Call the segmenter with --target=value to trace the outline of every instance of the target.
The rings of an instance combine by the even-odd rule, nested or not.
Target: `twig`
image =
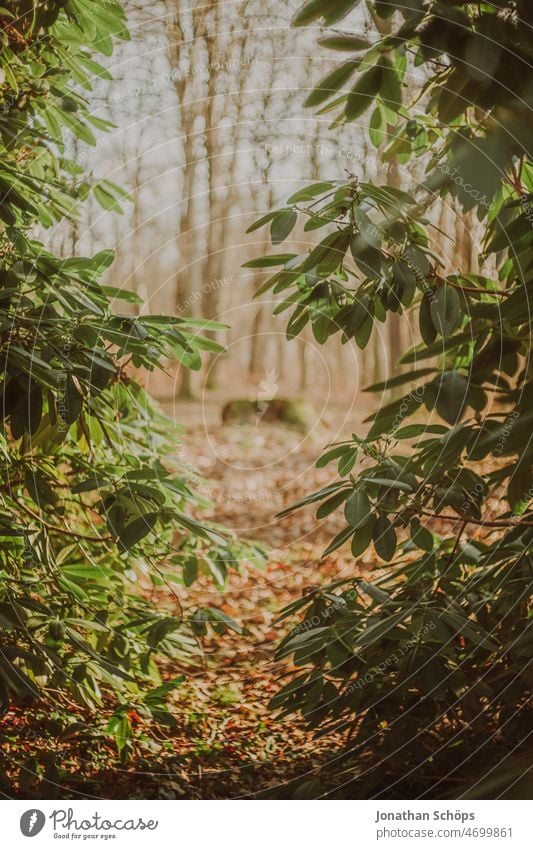
[[[35,520],[48,530],[54,532],[73,537],[84,541],[93,542],[112,542],[113,540],[111,536],[106,537],[86,535],[50,524],[37,514],[34,513],[29,507],[16,500],[16,504]]]
[[[454,546],[452,550],[447,564],[446,569],[453,564],[453,560],[460,542],[461,537],[467,525],[468,521],[466,518],[463,522],[456,539]]]
[[[159,568],[153,563],[151,563],[152,568],[154,569],[161,579],[174,598],[177,603],[180,615],[183,620],[183,609],[182,605],[181,600],[176,592]]]
[[[512,519],[490,520],[467,518],[460,516],[451,516],[440,514],[435,514],[425,510],[421,510],[422,515],[432,518],[455,522],[462,521],[468,524],[473,524],[484,527],[490,527],[499,528],[523,526],[524,527],[533,527],[533,522],[520,521],[520,518]]]

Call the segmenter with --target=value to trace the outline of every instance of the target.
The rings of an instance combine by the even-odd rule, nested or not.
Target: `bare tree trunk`
[[[227,25],[222,20],[224,5],[215,0],[209,8],[210,16],[203,19],[204,35],[209,73],[204,131],[208,179],[209,222],[207,236],[206,259],[204,265],[207,282],[205,294],[202,300],[202,310],[205,318],[217,320],[220,310],[220,288],[216,283],[225,277],[226,253],[231,243],[231,235],[234,224],[231,215],[237,203],[235,184],[239,178],[239,148],[246,81],[246,65],[242,60],[250,17],[245,14],[249,0],[243,0],[236,21],[240,31],[237,35],[228,34],[223,44],[216,37],[216,33],[226,31]],[[236,94],[229,101],[227,92],[222,92],[217,69],[230,67],[232,58],[238,59],[240,69],[235,80]],[[212,354],[208,367],[207,388],[216,387],[219,359]],[[230,133],[229,128],[221,129],[221,118],[228,115],[228,110],[236,98],[236,111],[231,117],[232,125],[236,129]]]
[[[202,301],[202,313],[205,318],[215,321],[218,317],[219,289],[216,281],[223,276],[219,273],[221,252],[223,248],[223,222],[226,211],[222,202],[223,184],[223,175],[220,170],[223,153],[219,145],[219,132],[217,126],[218,109],[217,94],[217,67],[223,64],[215,59],[218,43],[215,37],[220,30],[219,21],[219,0],[215,0],[209,10],[211,14],[208,21],[207,15],[203,16],[202,36],[205,42],[208,72],[207,96],[204,113],[204,141],[208,178],[208,221],[206,259],[203,265],[206,286]],[[216,388],[217,359],[211,355],[207,369],[206,388],[211,389]]]
[[[196,314],[195,305],[200,300],[201,280],[195,254],[196,245],[192,234],[196,221],[196,176],[197,172],[196,137],[196,123],[201,111],[202,101],[199,81],[195,66],[199,51],[198,42],[202,13],[192,9],[183,9],[178,0],[170,0],[169,5],[175,12],[167,16],[167,30],[172,78],[178,102],[179,125],[178,130],[181,138],[183,165],[181,172],[181,183],[178,188],[180,203],[179,225],[177,239],[179,262],[175,285],[175,308],[177,314]],[[183,368],[181,372],[181,382],[177,397],[185,401],[194,397],[191,371]]]
[[[260,303],[253,319],[251,329],[251,337],[249,353],[248,370],[249,377],[253,379],[258,373],[263,354],[263,349],[261,333],[262,329],[264,307]]]
[[[300,367],[299,386],[300,392],[304,393],[308,390],[309,382],[309,347],[306,340],[306,332],[307,328],[305,328],[300,338],[302,340],[300,346]]]
[[[132,288],[140,298],[142,298],[143,303],[137,306],[137,314],[149,314],[151,294],[149,285],[144,274],[139,275],[138,270],[140,264],[139,259],[139,246],[142,221],[140,195],[142,184],[142,156],[138,150],[135,159],[135,166],[132,180],[134,204],[133,211],[133,241],[132,260],[133,264],[132,273]]]

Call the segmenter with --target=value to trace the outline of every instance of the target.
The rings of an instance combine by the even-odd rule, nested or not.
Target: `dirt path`
[[[364,567],[342,552],[320,562],[323,547],[342,526],[340,517],[317,524],[312,507],[280,521],[275,514],[302,496],[331,482],[335,469],[316,470],[315,461],[329,440],[342,437],[321,423],[307,436],[281,426],[221,425],[193,407],[187,410],[190,422],[182,457],[207,478],[213,507],[204,515],[262,543],[269,552],[265,567],[244,566],[231,575],[226,590],[220,594],[208,581],[201,580],[188,591],[185,605],[218,607],[243,625],[247,632],[245,636],[227,635],[206,642],[204,662],[180,693],[176,706],[182,719],[171,742],[178,759],[171,782],[159,788],[188,797],[291,796],[303,782],[312,780],[343,744],[340,736],[315,740],[298,719],[277,720],[268,710],[267,703],[291,672],[291,664],[274,661],[275,646],[290,625],[276,622],[280,610],[311,587],[345,575],[359,574]],[[350,422],[341,427],[342,436],[350,433]]]

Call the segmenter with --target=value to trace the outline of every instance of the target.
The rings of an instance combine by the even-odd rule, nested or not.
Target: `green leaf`
[[[250,233],[260,228],[266,224],[270,222],[279,214],[277,210],[268,213],[253,223],[245,232]]]
[[[39,699],[41,694],[38,687],[19,666],[11,663],[4,655],[0,653],[0,679],[3,679],[9,688],[19,695],[27,697],[31,699]]]
[[[124,750],[132,736],[132,730],[128,716],[123,712],[113,715],[108,722],[106,728],[107,733],[112,736],[120,754]]]
[[[382,256],[381,251],[368,244],[367,240],[361,235],[355,235],[350,241],[350,248],[352,256],[358,267],[366,277],[373,278],[377,278],[381,275],[382,261]]]
[[[361,325],[358,329],[355,335],[355,341],[359,348],[364,349],[368,343],[372,332],[373,324],[373,318],[369,314],[364,320]]]
[[[462,417],[466,405],[468,390],[468,379],[462,374],[456,371],[450,371],[444,373],[440,379],[436,401],[436,409],[440,416],[451,425],[456,424]]]
[[[280,254],[276,255],[269,255],[251,260],[242,265],[243,268],[264,268],[284,265],[292,259],[296,255],[292,254]]]
[[[380,89],[382,78],[382,68],[378,63],[362,74],[348,96],[345,111],[346,117],[348,121],[353,121],[361,115],[369,108]]]
[[[301,189],[289,197],[288,202],[289,204],[302,202],[303,201],[311,200],[318,195],[322,194],[332,189],[334,185],[332,182],[318,182],[320,183],[315,183]]]
[[[371,46],[368,40],[362,37],[354,35],[333,34],[322,38],[318,40],[318,44],[326,48],[338,51],[352,52],[366,49]]]
[[[397,539],[395,530],[391,522],[385,515],[381,514],[376,521],[374,526],[373,535],[374,546],[377,553],[382,559],[388,562],[393,558],[397,544]]]
[[[378,102],[372,114],[369,124],[369,137],[374,147],[379,148],[386,138],[387,127],[387,123],[384,111]]]
[[[241,625],[222,611],[211,607],[204,608],[209,612],[212,619],[223,624],[227,628],[238,634],[243,634],[244,631]]]
[[[111,266],[115,259],[116,253],[114,250],[109,249],[105,249],[100,251],[92,257],[90,261],[91,269],[97,276],[101,276],[102,273]]]
[[[337,67],[322,79],[308,97],[304,105],[307,107],[313,107],[322,103],[331,97],[336,92],[343,87],[346,82],[350,79],[357,69],[359,64],[359,61],[350,60]]]
[[[400,439],[411,439],[427,433],[445,434],[448,429],[440,425],[430,425],[428,426],[420,424],[412,424],[395,431],[395,438]]]
[[[352,469],[356,461],[358,454],[358,447],[356,446],[345,451],[344,455],[339,461],[338,465],[338,469],[339,475],[343,477],[349,473]]]
[[[326,517],[336,510],[346,499],[349,491],[345,490],[336,494],[322,503],[318,509],[316,515],[317,519],[322,519]]]
[[[413,491],[413,487],[406,483],[396,479],[392,479],[379,476],[374,477],[372,474],[365,474],[364,480],[370,484],[385,487],[389,489],[396,489],[408,493]]]
[[[186,561],[183,567],[183,580],[186,587],[191,586],[196,580],[198,576],[198,562],[196,557],[189,557]]]
[[[360,206],[356,206],[353,211],[354,220],[359,230],[360,235],[367,245],[379,249],[383,240],[383,233],[380,227],[377,226]]]
[[[130,549],[139,542],[152,531],[156,524],[158,519],[158,513],[152,512],[139,517],[132,522],[126,525],[119,535],[117,540],[121,548],[125,550]]]
[[[82,602],[86,602],[89,600],[89,596],[87,592],[78,584],[72,581],[65,577],[59,577],[58,580],[59,585],[67,592],[73,595],[78,601]]]
[[[281,518],[300,508],[324,499],[332,494],[344,486],[343,482],[338,482],[331,484],[316,492],[309,495],[277,514],[277,516]]]
[[[449,625],[457,633],[461,634],[476,645],[491,651],[498,651],[499,647],[480,627],[476,622],[450,611],[446,611],[441,614],[443,622]]]
[[[298,785],[292,794],[292,799],[297,800],[314,800],[319,799],[323,792],[323,789],[321,783],[318,779],[314,778],[303,782]]]
[[[30,391],[28,405],[28,430],[31,435],[35,434],[41,422],[43,410],[43,396],[41,388],[34,383]]]
[[[316,465],[317,468],[322,468],[330,462],[335,459],[342,457],[345,453],[351,451],[350,447],[345,444],[337,445],[331,448],[327,451],[317,460]]]
[[[425,368],[405,373],[375,384],[365,388],[365,392],[379,392],[392,389],[404,384],[405,383],[410,383],[435,372],[437,368]]]
[[[93,190],[94,196],[102,208],[107,211],[121,212],[120,200],[106,188],[102,184],[94,186]]]
[[[78,494],[112,486],[112,482],[102,477],[94,475],[89,477],[85,480],[71,487],[72,494]]]
[[[293,19],[293,27],[306,26],[322,17],[325,18],[326,23],[331,24],[343,18],[353,9],[357,6],[360,0],[336,0],[335,4],[331,4],[331,0],[311,0],[302,6]]]
[[[512,510],[516,513],[521,514],[533,499],[533,479],[531,465],[526,459],[522,458],[512,469],[509,481],[507,494],[509,503]]]
[[[420,525],[414,529],[411,534],[411,538],[414,544],[421,549],[427,552],[431,552],[434,547],[434,543],[433,534],[428,529],[421,525]]]
[[[57,403],[58,413],[65,423],[69,425],[73,423],[80,417],[83,407],[83,397],[79,391],[70,373],[66,378],[65,391],[58,399]]]
[[[328,314],[319,312],[313,315],[312,326],[313,335],[319,344],[324,344],[327,339],[334,328],[334,327]]]
[[[320,277],[324,277],[336,270],[343,260],[350,241],[350,228],[345,228],[344,230],[331,233],[314,248],[301,266],[301,271],[309,271],[316,268],[317,273]]]
[[[441,336],[446,336],[452,333],[458,326],[460,322],[461,312],[461,304],[459,296],[455,288],[446,283],[437,288],[430,299],[430,314],[435,328]]]
[[[342,546],[350,537],[354,532],[352,527],[347,527],[338,534],[334,538],[324,551],[322,557],[326,557],[327,556]]]
[[[107,296],[113,299],[123,300],[129,303],[136,304],[144,304],[143,299],[135,293],[127,290],[112,286],[102,286],[102,292]]]
[[[419,313],[419,325],[422,338],[426,345],[431,345],[435,340],[437,336],[437,329],[433,320],[432,313],[432,304],[434,296],[434,293],[430,292],[425,292],[421,301]]]
[[[45,509],[47,505],[56,506],[58,499],[57,493],[52,488],[42,473],[37,469],[27,469],[25,476],[25,482],[26,488],[32,499],[41,509]]]
[[[392,63],[388,58],[382,57],[380,61],[382,70],[379,93],[381,99],[386,106],[394,112],[397,112],[402,103],[402,91],[401,82],[397,72]]]
[[[209,571],[214,579],[216,584],[220,587],[223,587],[227,578],[227,570],[226,565],[220,558],[213,558],[205,556],[201,562],[208,566]]]
[[[356,531],[352,539],[351,550],[354,557],[360,556],[368,547],[372,541],[375,522],[375,518],[371,517],[365,524]]]
[[[444,337],[433,344],[429,344],[428,347],[417,346],[411,350],[400,359],[401,364],[407,364],[426,359],[438,356],[442,356],[451,350],[456,349],[467,343],[471,343],[472,339],[471,330],[454,334],[449,337]],[[436,331],[431,320],[431,325],[436,338]]]
[[[355,642],[361,646],[372,645],[382,641],[386,637],[392,640],[392,633],[397,626],[410,615],[410,609],[384,618],[380,621],[374,624],[369,626],[363,631],[356,635]]]
[[[277,245],[283,242],[291,233],[297,221],[297,213],[293,210],[283,210],[274,217],[271,223],[270,230],[272,244]]]
[[[346,502],[345,509],[345,517],[351,528],[358,529],[364,526],[368,521],[370,517],[372,508],[369,498],[362,488],[354,490]]]

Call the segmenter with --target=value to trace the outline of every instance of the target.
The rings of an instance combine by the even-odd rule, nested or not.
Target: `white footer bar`
[[[194,849],[303,849],[341,846],[345,849],[365,849],[369,847],[427,849],[461,847],[531,849],[533,845],[532,827],[528,815],[529,803],[525,801],[477,801],[473,802],[301,801],[42,801],[2,801],[0,811],[2,825],[1,846],[10,849],[25,847],[40,849],[65,845],[158,848],[180,847]]]

